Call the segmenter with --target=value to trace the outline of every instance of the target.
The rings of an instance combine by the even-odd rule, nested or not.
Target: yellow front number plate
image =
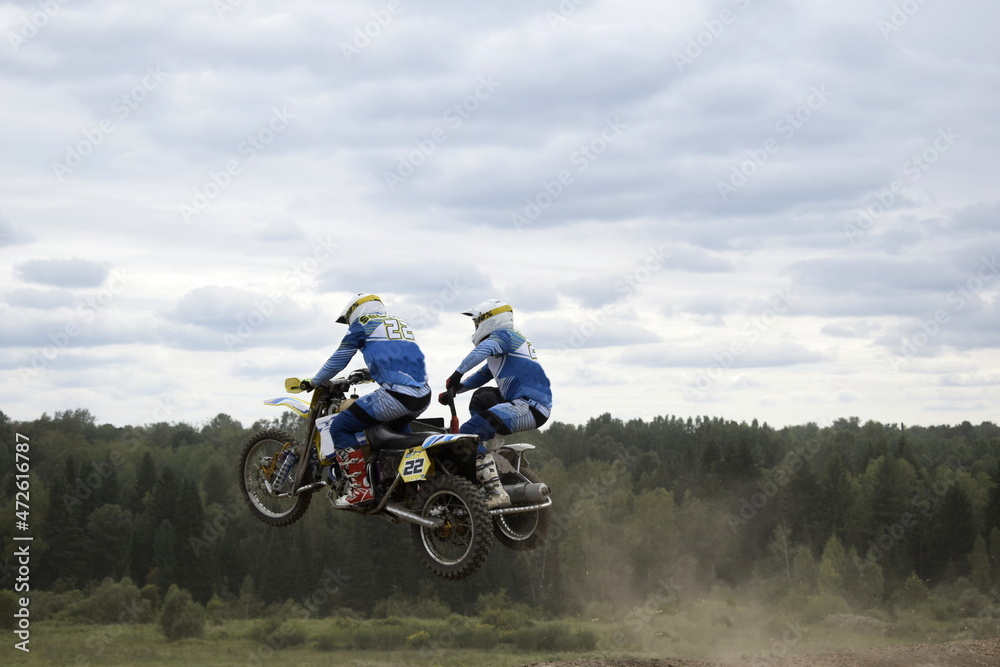
[[[420,448],[412,448],[405,452],[399,466],[399,473],[402,477],[404,482],[411,482],[425,480],[431,472],[432,463],[425,451]]]

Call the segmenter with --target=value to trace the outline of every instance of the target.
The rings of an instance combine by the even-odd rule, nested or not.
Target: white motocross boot
[[[510,499],[500,480],[493,454],[489,453],[478,455],[476,461],[476,474],[486,499],[488,509],[494,509],[510,505]]]

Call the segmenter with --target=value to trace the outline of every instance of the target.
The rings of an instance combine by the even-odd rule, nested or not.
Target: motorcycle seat
[[[368,430],[367,437],[369,445],[374,449],[381,450],[389,449],[392,450],[403,450],[421,445],[428,436],[427,433],[402,434],[392,430],[383,424],[380,424]]]

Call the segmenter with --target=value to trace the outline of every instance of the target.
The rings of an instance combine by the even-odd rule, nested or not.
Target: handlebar
[[[347,391],[351,386],[373,381],[368,368],[362,368],[351,372],[347,377],[341,377],[330,380],[325,383],[327,386],[336,391]],[[307,380],[301,380],[298,378],[287,378],[285,381],[285,390],[291,393],[311,392],[315,387]]]
[[[459,433],[459,421],[455,404],[455,397],[456,393],[454,388],[449,388],[441,395],[445,397],[445,402],[450,409],[451,416],[450,433]]]

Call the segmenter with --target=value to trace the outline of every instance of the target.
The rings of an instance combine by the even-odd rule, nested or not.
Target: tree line
[[[598,606],[627,609],[652,599],[662,606],[720,585],[770,598],[830,596],[858,609],[899,603],[908,594],[961,582],[987,596],[1000,585],[1000,428],[993,424],[917,427],[844,418],[822,428],[813,423],[781,428],[709,417],[666,417],[625,421],[604,414],[578,426],[554,422],[544,430],[517,436],[538,446],[528,460],[553,490],[554,520],[548,544],[532,553],[513,553],[496,543],[485,568],[464,582],[444,582],[424,570],[416,558],[408,528],[335,510],[318,501],[293,527],[272,528],[257,522],[243,506],[237,490],[237,458],[244,442],[258,429],[279,428],[294,434],[302,422],[290,414],[244,426],[223,413],[203,424],[161,423],[136,426],[101,424],[86,410],[70,410],[16,423],[0,412],[0,514],[15,516],[14,433],[26,435],[31,441],[32,589],[55,592],[94,590],[102,581],[128,579],[163,595],[175,584],[203,605],[215,599],[264,605],[323,598],[314,611],[318,616],[345,609],[370,616],[385,599],[432,599],[458,614],[473,610],[479,597],[503,590],[511,602],[556,614],[583,613]],[[0,524],[0,578],[7,589],[12,580],[12,523]]]

